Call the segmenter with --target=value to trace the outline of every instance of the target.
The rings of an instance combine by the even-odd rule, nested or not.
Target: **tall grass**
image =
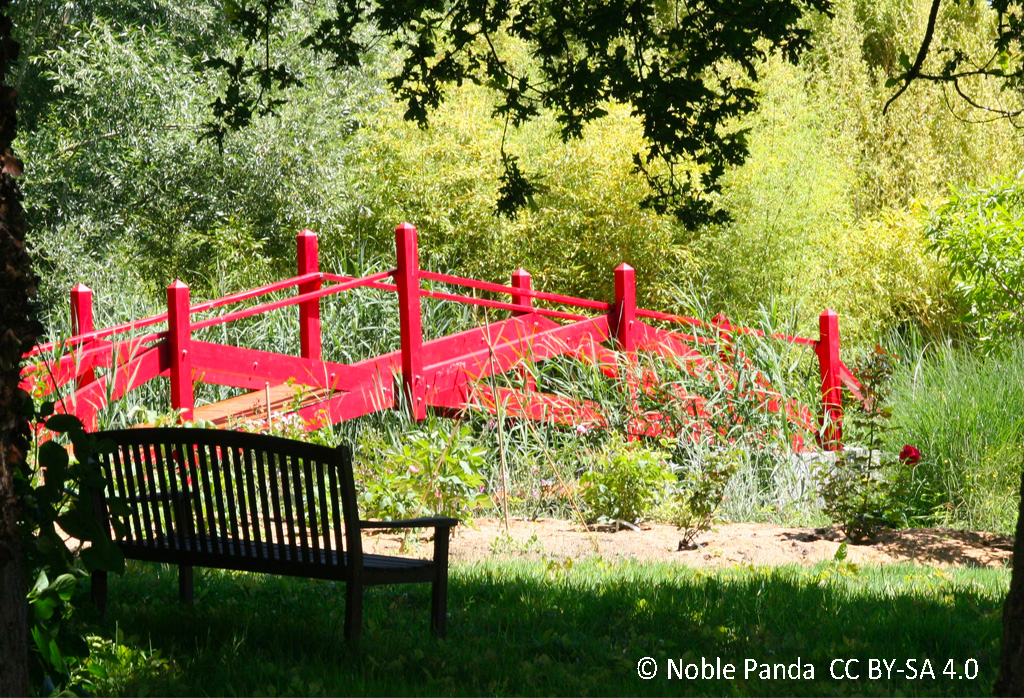
[[[947,344],[931,344],[906,356],[896,382],[893,405],[895,431],[889,435],[891,449],[898,450],[903,443],[919,447],[923,457],[915,472],[918,489],[915,497],[908,504],[911,513],[922,521],[1011,533],[1017,521],[1019,486],[1024,459],[1024,373],[1019,369],[1024,361],[1024,344],[1013,345],[1004,354],[985,357]]]

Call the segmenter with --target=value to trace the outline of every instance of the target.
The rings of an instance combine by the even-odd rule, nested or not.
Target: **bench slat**
[[[240,469],[238,456],[234,455],[228,449],[222,449],[219,454],[232,474],[232,500],[234,504],[231,513],[235,526],[235,534],[243,547],[249,544],[250,538],[247,523],[247,512],[245,490],[245,481],[244,472]]]
[[[297,484],[292,480],[290,469],[290,457],[285,454],[277,454],[278,480],[280,484],[285,513],[281,526],[285,523],[289,524],[286,536],[280,543],[286,547],[285,551],[290,562],[303,562],[299,557],[299,550],[296,544],[293,527],[297,521],[293,509],[293,496],[298,489]]]
[[[319,470],[319,463],[314,470],[313,464],[307,459],[302,465],[304,470],[304,477],[308,487],[312,487],[312,495],[309,499],[309,505],[311,509],[307,514],[310,527],[310,543],[313,550],[314,559],[318,559],[321,550],[322,550],[318,528],[319,522],[319,513],[318,509],[319,501],[317,495],[316,481],[313,476],[314,472]]]
[[[144,475],[143,480],[147,489],[146,494],[151,497],[152,506],[151,511],[157,524],[156,529],[156,536],[159,546],[165,548],[169,547],[168,534],[173,531],[168,509],[156,495],[168,492],[168,487],[166,483],[164,460],[170,454],[156,453],[150,455],[148,449],[143,452],[147,458],[151,457],[157,463],[147,463],[147,471]],[[155,445],[153,449],[159,449],[161,445]]]
[[[258,518],[260,514],[260,509],[254,475],[255,465],[251,450],[246,449],[233,456],[237,461],[240,456],[244,464],[246,484],[249,501],[249,516],[247,521],[242,524],[248,527],[252,533],[250,541],[256,545],[257,550],[263,541],[262,531],[258,525]]]
[[[327,474],[330,488],[330,497],[332,516],[332,530],[334,537],[337,551],[344,551],[347,546],[342,543],[344,529],[342,525],[341,514],[339,503],[340,502],[336,470],[333,468],[327,470]],[[351,544],[352,539],[349,537],[346,543]]]
[[[261,451],[253,451],[253,458],[256,470],[256,475],[259,488],[259,498],[260,508],[263,518],[264,526],[258,526],[258,522],[254,521],[254,525],[257,525],[260,529],[264,542],[269,543],[273,541],[273,534],[270,524],[271,519],[270,508],[270,499],[267,492],[267,482],[268,478],[267,469],[264,463],[263,455]]]

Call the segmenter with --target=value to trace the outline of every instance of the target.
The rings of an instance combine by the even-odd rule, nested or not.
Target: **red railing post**
[[[532,286],[531,276],[526,270],[519,268],[511,275],[511,286],[516,289],[530,291]],[[531,296],[511,293],[511,303],[515,305],[521,306],[525,309],[521,311],[514,311],[513,315],[522,315],[528,313],[531,308],[532,310],[533,300]]]
[[[821,438],[822,447],[828,450],[840,450],[842,435],[842,405],[840,367],[840,343],[837,314],[831,310],[825,310],[819,317],[819,340],[816,344],[816,352],[819,362],[822,385],[822,417],[824,429]]]
[[[192,377],[192,360],[190,352],[191,334],[190,301],[190,288],[178,279],[167,287],[168,319],[168,347],[170,367],[169,371],[171,387],[171,408],[177,410],[181,410],[181,421],[193,420],[194,400]]]
[[[91,289],[83,283],[79,283],[72,288],[70,294],[71,316],[71,335],[79,335],[94,331],[93,294]],[[95,431],[97,424],[97,414],[91,405],[83,406],[76,403],[74,409],[88,431]],[[76,380],[76,391],[95,381],[95,372],[91,368],[82,372]],[[82,353],[89,349],[92,342],[83,342],[77,346],[76,352]]]
[[[630,265],[623,263],[614,270],[615,300],[612,310],[611,321],[612,331],[617,341],[619,351],[626,352],[635,352],[636,348],[635,332],[636,314],[635,271]]]
[[[632,355],[636,352],[635,326],[636,318],[635,269],[623,262],[614,271],[615,300],[611,310],[610,329],[615,337],[618,351]],[[633,415],[629,420],[627,426],[627,441],[637,441],[642,428],[638,420],[637,385],[637,378],[630,365],[622,365],[618,370],[626,372],[625,381],[630,400],[630,405]]]
[[[407,222],[396,227],[397,264],[395,278],[399,302],[403,390],[409,405],[410,414],[416,422],[426,418],[425,389],[423,378],[422,329],[417,235],[417,229]]]
[[[532,287],[532,277],[526,270],[519,268],[511,275],[511,286],[516,289],[529,291]],[[525,390],[532,392],[536,391],[536,380],[531,370],[526,366],[526,362],[530,361],[531,357],[523,356],[520,360],[523,364],[519,370]],[[525,310],[513,311],[513,316],[520,316],[528,314],[532,309],[534,300],[531,296],[512,293],[510,302],[514,305],[521,306]]]
[[[309,359],[320,360],[322,356],[322,340],[320,318],[320,301],[318,298],[299,304],[300,324],[300,335],[301,357]],[[318,240],[316,234],[306,228],[297,235],[297,271],[299,276],[319,272],[318,249]],[[298,285],[298,294],[320,290],[321,280],[317,279]]]

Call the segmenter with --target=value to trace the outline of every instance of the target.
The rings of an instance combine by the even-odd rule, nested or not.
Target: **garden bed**
[[[499,518],[481,518],[474,521],[475,528],[461,525],[451,543],[452,560],[475,561],[496,556],[525,556],[557,560],[593,556],[614,560],[626,559],[672,561],[695,567],[724,567],[738,565],[812,564],[833,559],[843,540],[842,534],[832,529],[788,527],[761,523],[720,524],[700,537],[698,549],[678,551],[679,534],[673,525],[644,524],[641,531],[604,529],[587,531],[579,523],[552,519],[511,519],[508,533]],[[853,563],[881,564],[907,562],[939,566],[1010,567],[1014,538],[993,533],[926,528],[882,532],[872,545],[848,545],[847,560]],[[366,540],[365,549],[374,552],[398,551],[402,535],[383,534]],[[429,553],[428,546],[419,546],[422,552]]]

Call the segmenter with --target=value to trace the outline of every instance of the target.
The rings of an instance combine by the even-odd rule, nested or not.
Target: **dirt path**
[[[498,519],[476,519],[474,529],[461,525],[451,544],[451,559],[470,561],[496,556],[522,556],[553,559],[577,558],[597,554],[606,559],[627,559],[673,561],[692,566],[709,567],[730,566],[736,564],[773,565],[790,563],[809,564],[832,559],[842,540],[842,536],[828,529],[796,528],[754,523],[722,524],[699,538],[700,548],[678,552],[679,534],[673,526],[660,524],[645,525],[642,531],[585,531],[579,524],[553,519],[512,520],[508,535]],[[935,529],[909,529],[886,532],[872,545],[849,545],[847,559],[852,562],[881,564],[905,561],[942,566],[1007,567],[1011,564],[1013,538],[992,533]],[[401,536],[381,534],[366,543],[367,552],[395,553]],[[430,554],[430,545],[421,545],[413,554]]]

